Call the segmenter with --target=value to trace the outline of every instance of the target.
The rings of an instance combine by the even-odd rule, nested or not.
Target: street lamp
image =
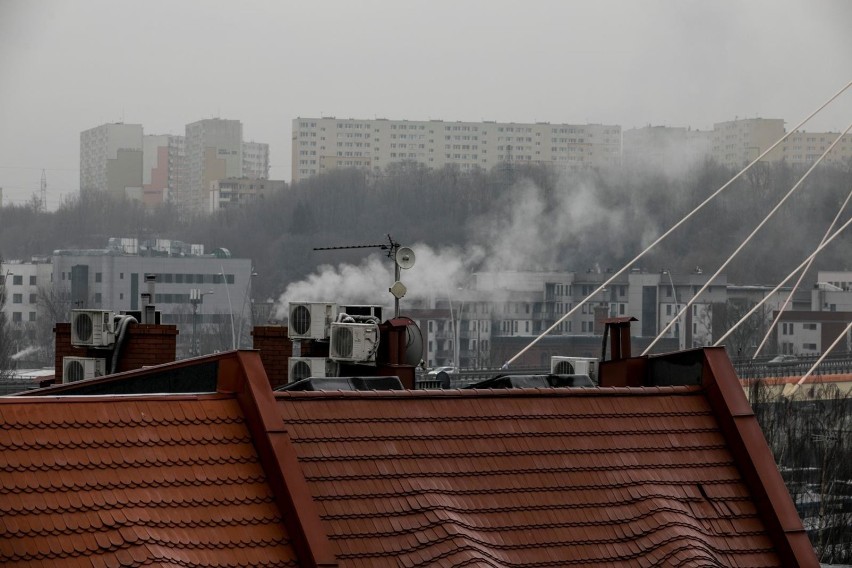
[[[668,277],[675,303],[675,314],[679,313],[680,309],[678,297],[676,288],[674,284],[670,270],[664,269],[662,273],[668,276]],[[677,319],[675,329],[675,335],[678,340],[679,349],[684,349],[686,343],[682,341],[686,334],[682,328],[680,318]]]
[[[210,290],[203,292],[199,289],[194,288],[190,290],[190,302],[193,308],[193,317],[192,324],[193,322],[192,335],[192,347],[191,352],[193,356],[198,356],[200,351],[197,339],[197,312],[199,304],[203,303],[203,296],[210,294],[214,294],[213,290]]]
[[[241,309],[241,323],[238,334],[237,340],[237,344],[241,346],[241,340],[242,330],[244,326],[246,309],[246,304],[249,298],[253,280],[258,274],[253,267],[250,273],[250,277],[246,289]],[[253,324],[253,314],[250,306],[248,316],[250,328]]]
[[[236,340],[233,309],[230,296],[228,283],[226,273],[225,275],[224,267],[220,265],[221,270],[221,274],[225,285],[226,291],[229,307],[231,327],[232,345],[232,349],[236,349]]]

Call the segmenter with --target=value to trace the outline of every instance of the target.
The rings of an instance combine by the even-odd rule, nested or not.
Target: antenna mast
[[[333,250],[367,248],[379,248],[387,251],[387,256],[393,260],[395,268],[394,283],[389,289],[395,300],[394,305],[396,318],[400,317],[399,301],[405,294],[407,290],[400,280],[400,269],[407,269],[413,267],[415,255],[413,251],[407,247],[401,247],[399,243],[393,240],[390,234],[386,235],[390,244],[351,245],[347,246],[325,247],[312,248],[316,251],[321,250]]]
[[[46,172],[43,168],[42,172],[40,188],[40,211],[46,211],[47,193],[47,185]]]

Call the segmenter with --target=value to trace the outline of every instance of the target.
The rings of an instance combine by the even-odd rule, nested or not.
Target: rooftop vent
[[[366,377],[348,377],[308,378],[290,383],[274,390],[280,391],[361,391],[384,390],[403,390],[403,386],[398,376],[368,376]]]
[[[591,379],[586,375],[567,375],[549,374],[547,375],[501,375],[464,387],[470,389],[500,389],[523,388],[555,388],[578,387],[593,387],[595,386]]]

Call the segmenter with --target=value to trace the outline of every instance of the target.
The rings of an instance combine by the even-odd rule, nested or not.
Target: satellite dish
[[[401,247],[396,251],[395,261],[398,266],[403,269],[408,269],[414,266],[415,260],[415,253],[411,248],[407,247]]]

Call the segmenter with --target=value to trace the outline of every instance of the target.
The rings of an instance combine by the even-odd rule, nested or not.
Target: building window
[[[36,312],[32,311],[30,312],[29,313],[29,321],[31,322],[35,322],[36,320]]]
[[[24,303],[23,302],[23,295],[21,294],[13,294],[13,303],[18,304]]]
[[[102,301],[102,294],[100,293],[95,293],[94,296],[94,301],[96,304],[100,304]]]
[[[12,320],[14,323],[18,323],[22,322],[22,312],[13,312],[12,316]]]
[[[32,285],[36,285],[37,283],[37,278],[35,275],[31,275],[29,278],[29,284]]]
[[[818,346],[814,343],[804,343],[803,345],[803,349],[807,350],[816,351]]]
[[[101,283],[102,281],[102,274],[101,272],[97,272],[96,274],[95,272],[95,282],[97,283]]]
[[[123,293],[119,293],[119,299],[122,300],[124,299],[124,295]]]
[[[29,303],[32,304],[36,304],[37,302],[37,294],[30,294],[29,297]]]

